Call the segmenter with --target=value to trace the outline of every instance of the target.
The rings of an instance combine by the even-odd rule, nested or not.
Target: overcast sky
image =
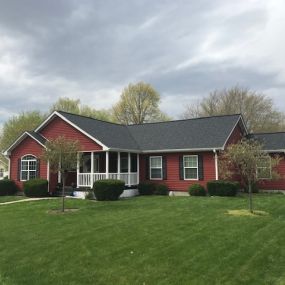
[[[123,87],[129,83],[142,80],[151,83],[161,95],[162,99],[161,109],[174,117],[178,117],[183,111],[185,105],[205,96],[212,90],[232,86],[238,84],[266,94],[272,98],[279,109],[285,112],[285,0],[245,0],[233,1],[223,0],[147,1],[123,0],[119,1],[73,0],[0,0],[0,125],[10,116],[19,112],[35,109],[47,111],[49,106],[61,96],[80,98],[81,102],[97,108],[108,108],[118,100]]]

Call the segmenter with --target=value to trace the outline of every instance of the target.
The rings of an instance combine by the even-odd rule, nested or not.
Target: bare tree
[[[221,115],[225,115],[241,113],[249,130],[256,132],[261,132],[280,131],[285,129],[285,117],[283,113],[278,111],[274,108],[273,101],[265,95],[242,87],[236,86],[232,88],[221,90],[216,90],[196,104],[188,105],[182,115],[183,118],[189,118],[205,116]]]

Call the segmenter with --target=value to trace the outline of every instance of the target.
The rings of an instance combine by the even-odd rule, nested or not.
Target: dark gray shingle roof
[[[274,133],[262,133],[250,134],[249,137],[252,138],[256,139],[263,144],[264,151],[265,150],[272,151],[277,150],[281,150],[285,151],[285,132],[278,132]]]
[[[240,115],[233,115],[229,116],[218,116],[184,120],[180,120],[167,122],[145,124],[128,126],[129,129],[133,136],[139,144],[142,150],[153,150],[176,149],[201,149],[208,148],[206,149],[222,148],[234,127],[240,119]]]
[[[40,134],[36,132],[32,131],[27,131],[28,134],[31,135],[31,136],[42,144],[44,145],[46,143],[46,139]]]
[[[71,122],[105,145],[110,148],[114,148],[135,150],[139,150],[139,146],[131,135],[126,126],[107,122],[87,117],[73,114],[60,111],[57,112],[62,115]]]
[[[147,151],[154,150],[179,149],[207,149],[222,148],[231,132],[241,117],[240,115],[232,115],[208,117],[202,118],[183,120],[155,123],[149,123],[137,125],[131,125],[127,126],[123,125],[105,122],[91,118],[59,111],[59,113],[71,122],[110,148]]]

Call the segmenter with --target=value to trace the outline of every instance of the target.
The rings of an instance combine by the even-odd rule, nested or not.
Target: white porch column
[[[109,151],[106,151],[106,170],[105,171],[106,175],[106,179],[110,178],[109,177]]]
[[[129,151],[128,153],[128,181],[127,185],[130,186],[131,182],[131,176],[130,178],[131,168],[131,155]]]
[[[94,152],[91,152],[91,175],[90,179],[91,183],[91,189],[93,186],[94,182],[93,178],[94,180],[94,174],[93,176],[94,172]]]
[[[214,150],[215,162],[215,179],[218,180],[219,179],[218,176],[219,176],[218,173],[218,155],[216,150]]]
[[[118,177],[116,178],[120,179],[121,177],[121,166],[120,159],[121,161],[120,156],[120,152],[116,153],[118,154],[117,159],[117,169]]]
[[[137,154],[137,184],[139,184],[139,154]]]
[[[79,186],[79,178],[80,168],[79,153],[77,153],[77,189]]]

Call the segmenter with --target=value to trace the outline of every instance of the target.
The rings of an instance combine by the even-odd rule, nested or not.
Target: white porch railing
[[[78,173],[77,176],[78,181],[77,182],[77,186],[80,187],[92,187],[92,185],[95,181],[100,180],[106,179],[107,177],[106,173]],[[138,183],[138,175],[135,171],[131,173],[109,173],[109,179],[119,179],[125,181],[125,185],[129,186],[132,185],[137,185]]]

